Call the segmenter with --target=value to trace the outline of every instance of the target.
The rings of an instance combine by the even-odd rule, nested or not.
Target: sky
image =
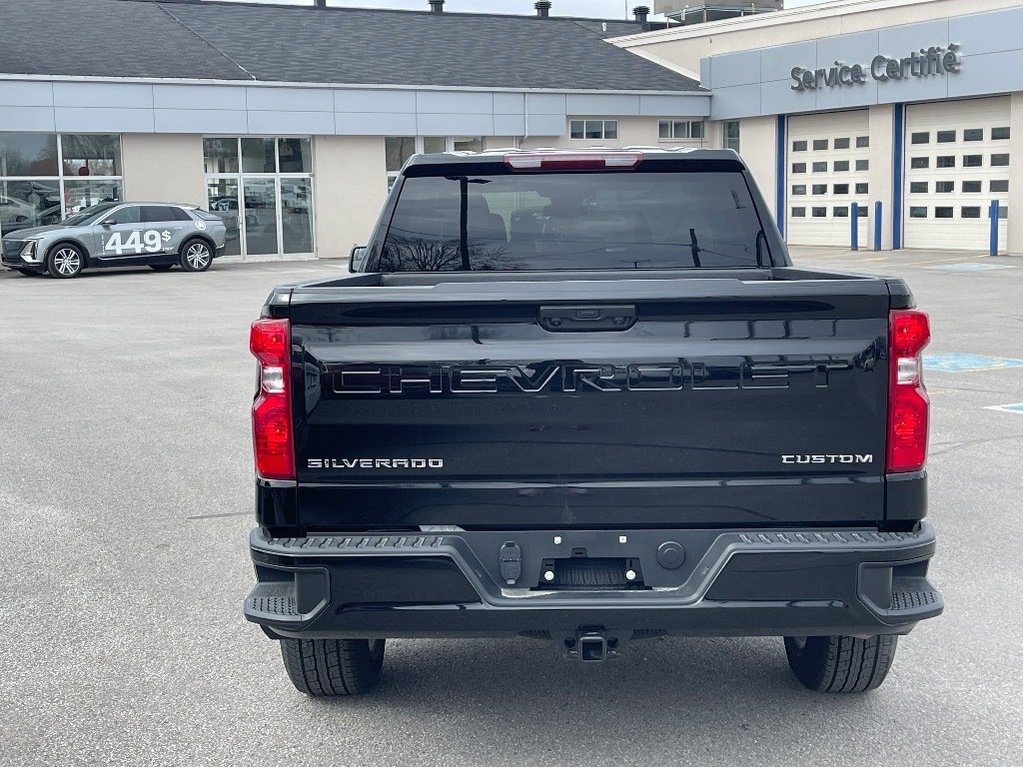
[[[605,18],[606,19],[631,17],[630,8],[643,4],[653,7],[653,3],[648,0],[553,0],[552,15]],[[532,0],[446,0],[445,10],[455,12],[481,12],[534,14]],[[349,7],[427,10],[429,6],[427,0],[327,0],[329,6]],[[822,0],[786,0],[785,7],[790,8],[815,4]],[[312,0],[269,0],[279,4],[312,5]],[[255,0],[244,0],[251,3]]]

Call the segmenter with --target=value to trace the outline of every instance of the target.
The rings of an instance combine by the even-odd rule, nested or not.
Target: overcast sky
[[[630,8],[643,4],[653,7],[653,3],[646,0],[553,0],[552,15],[606,18],[628,18]],[[446,0],[445,7],[446,11],[534,14],[532,0]],[[328,0],[328,6],[427,10],[429,6],[427,0]],[[787,8],[816,4],[822,0],[786,0],[785,4]],[[312,5],[312,0],[268,0],[277,3]]]

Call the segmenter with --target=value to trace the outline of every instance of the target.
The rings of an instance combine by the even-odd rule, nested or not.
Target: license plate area
[[[542,561],[537,590],[584,591],[639,590],[647,589],[643,582],[643,577],[639,559],[633,558],[595,558],[575,556],[568,558],[547,558]]]

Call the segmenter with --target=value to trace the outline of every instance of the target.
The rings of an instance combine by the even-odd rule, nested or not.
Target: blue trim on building
[[[903,139],[904,129],[904,104],[897,103],[893,105],[893,151],[892,216],[892,248],[896,250],[902,248],[903,194],[903,157],[904,143]]]
[[[874,204],[874,250],[879,252],[882,248],[882,202],[878,199]]]
[[[776,221],[780,234],[785,238],[785,222],[786,200],[785,196],[786,182],[786,115],[777,115],[776,155]]]

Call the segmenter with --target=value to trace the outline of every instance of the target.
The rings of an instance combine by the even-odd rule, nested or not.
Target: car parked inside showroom
[[[26,275],[47,274],[59,278],[74,278],[87,268],[147,265],[158,271],[166,271],[177,265],[188,272],[202,272],[209,268],[213,260],[224,253],[227,226],[219,216],[191,205],[157,202],[108,202],[92,206],[55,224],[12,231],[3,237],[0,252],[0,264]]]

